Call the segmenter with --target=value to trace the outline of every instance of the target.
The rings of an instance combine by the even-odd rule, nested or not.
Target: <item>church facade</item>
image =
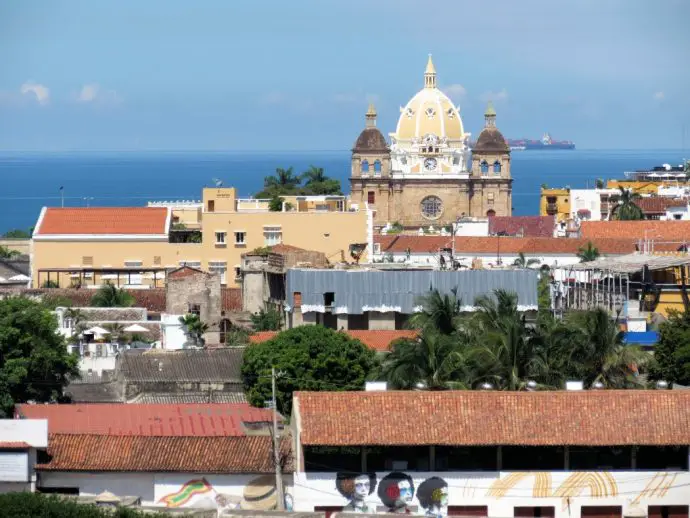
[[[376,126],[376,112],[372,104],[366,113],[366,125],[352,148],[351,201],[362,206],[366,204],[375,209],[375,227],[398,223],[407,228],[443,227],[465,217],[511,216],[511,200],[512,183],[510,167],[510,149],[495,124],[496,112],[490,104],[485,114],[485,125],[472,149],[470,149],[470,134],[465,131],[458,107],[437,87],[435,69],[430,56],[424,75],[424,87],[402,108],[395,132],[389,134],[390,144]]]

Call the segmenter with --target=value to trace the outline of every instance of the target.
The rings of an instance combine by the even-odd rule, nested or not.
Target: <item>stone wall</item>
[[[204,336],[206,346],[219,344],[220,336],[220,322],[222,318],[223,304],[223,296],[221,290],[220,276],[215,274],[199,272],[192,275],[169,279],[166,291],[166,313],[178,315],[188,314],[194,306],[198,306],[200,319],[209,326],[208,331]]]

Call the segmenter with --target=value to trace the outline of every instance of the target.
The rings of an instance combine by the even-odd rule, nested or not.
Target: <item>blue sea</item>
[[[202,187],[213,185],[213,179],[221,179],[226,186],[235,186],[241,196],[248,196],[262,188],[263,178],[273,173],[277,167],[293,167],[296,173],[302,172],[312,165],[323,167],[327,175],[340,180],[345,191],[349,190],[350,156],[349,151],[316,152],[169,152],[77,153],[0,153],[0,234],[15,228],[28,229],[35,225],[42,206],[61,206],[60,189],[62,185],[65,206],[143,206],[148,201],[200,199]],[[538,214],[540,185],[544,183],[554,187],[593,187],[596,178],[621,178],[626,171],[664,164],[680,164],[685,154],[680,150],[575,150],[571,151],[516,151],[512,153],[513,205],[515,215]]]

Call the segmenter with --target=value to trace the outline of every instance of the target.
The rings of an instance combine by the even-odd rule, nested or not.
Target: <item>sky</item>
[[[363,126],[368,101],[374,101],[379,114],[378,126],[386,135],[394,130],[401,108],[422,86],[427,55],[432,53],[440,86],[459,106],[466,130],[476,136],[483,126],[483,112],[488,99],[495,101],[498,128],[509,138],[539,138],[547,131],[555,138],[574,140],[579,148],[640,149],[690,147],[690,0],[494,0],[490,2],[455,0],[326,0],[268,0],[244,2],[236,0],[73,0],[0,0],[0,151],[219,150],[349,150]]]

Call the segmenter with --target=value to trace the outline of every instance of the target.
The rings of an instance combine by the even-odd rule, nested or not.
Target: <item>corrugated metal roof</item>
[[[421,298],[435,288],[442,293],[449,293],[457,288],[457,295],[462,301],[465,310],[472,310],[477,296],[492,295],[495,290],[502,289],[516,293],[518,297],[518,305],[521,310],[537,309],[537,294],[538,272],[531,270],[490,271],[486,270],[460,271],[381,271],[359,270],[310,270],[290,269],[287,274],[287,301],[291,306],[296,292],[301,293],[302,311],[324,312],[324,293],[334,293],[333,312],[341,314],[361,314],[368,311],[396,311],[408,314],[413,313],[418,306]]]
[[[641,271],[646,266],[651,270],[660,270],[690,264],[690,255],[655,255],[638,253],[640,254],[629,254],[624,256],[601,258],[596,260],[564,267],[563,270],[598,270],[624,274],[625,273],[633,273]]]
[[[238,392],[222,392],[218,391],[206,392],[162,393],[147,392],[139,394],[128,403],[141,404],[175,404],[198,403],[245,403],[247,402],[241,385],[238,385]]]

